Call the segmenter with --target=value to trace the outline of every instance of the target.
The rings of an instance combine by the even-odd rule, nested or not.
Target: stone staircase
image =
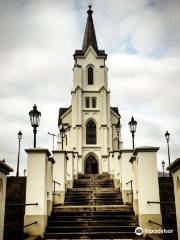
[[[98,174],[92,175],[88,174],[84,175],[81,174],[74,182],[73,188],[68,190],[65,197],[65,202],[63,206],[55,207],[51,215],[48,220],[48,224],[45,235],[45,239],[136,239],[138,238],[134,231],[138,224],[138,223],[131,206],[123,205],[121,194],[119,190],[114,188],[114,184],[109,175],[105,174],[99,175]]]

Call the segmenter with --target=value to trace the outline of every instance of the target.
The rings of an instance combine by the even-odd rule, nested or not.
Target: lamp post
[[[117,122],[116,128],[118,140],[118,151],[120,147],[119,135],[120,133],[120,119],[118,119],[118,124]]]
[[[23,133],[22,135],[21,129],[18,133],[18,138],[19,142],[18,149],[18,155],[17,168],[16,177],[19,177],[19,167],[20,153],[20,145],[22,137]]]
[[[132,134],[132,138],[133,150],[134,148],[134,139],[137,125],[137,121],[135,121],[133,115],[131,119],[132,120],[128,123],[130,130],[130,131]]]
[[[26,176],[26,169],[24,169],[24,176]]]
[[[63,125],[63,123],[60,129],[60,136],[62,140],[62,151],[63,149],[63,143],[65,135],[65,129]]]
[[[32,109],[29,113],[31,125],[33,127],[34,139],[34,148],[36,148],[36,141],[37,127],[38,127],[40,122],[41,112],[40,113],[37,109],[37,107],[35,104],[33,107],[33,111]]]
[[[165,137],[167,142],[168,152],[168,156],[169,166],[170,164],[170,152],[169,147],[170,133],[167,131],[166,130]]]
[[[164,178],[164,173],[165,161],[164,160],[160,163],[162,164],[163,172],[163,176]]]
[[[54,149],[54,137],[57,135],[49,132],[47,133],[53,137],[53,151]]]

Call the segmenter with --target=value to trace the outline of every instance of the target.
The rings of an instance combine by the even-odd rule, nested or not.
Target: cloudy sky
[[[21,128],[23,135],[21,157],[21,174],[26,167],[26,155],[23,149],[32,147],[33,141],[32,129],[30,125],[28,113],[35,102],[42,113],[41,123],[38,132],[38,146],[52,148],[52,138],[46,133],[49,131],[54,133],[58,132],[57,126],[58,112],[59,107],[65,107],[71,105],[71,99],[73,56],[75,49],[81,49],[87,14],[87,4],[92,3],[94,11],[93,15],[99,49],[104,49],[108,55],[107,65],[109,69],[109,86],[111,90],[111,106],[118,106],[122,117],[122,136],[125,148],[131,148],[131,137],[128,127],[128,122],[133,114],[138,123],[136,138],[136,146],[148,145],[159,146],[160,150],[158,154],[158,165],[160,170],[162,159],[167,163],[167,150],[164,134],[167,129],[171,134],[170,146],[172,160],[180,156],[180,33],[179,29],[180,23],[180,0],[99,0],[93,1],[77,0],[0,0],[0,103],[1,107],[0,124],[0,159],[5,158],[7,163],[16,169],[18,144],[17,133]]]

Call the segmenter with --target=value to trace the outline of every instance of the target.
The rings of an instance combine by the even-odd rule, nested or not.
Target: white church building
[[[66,108],[60,108],[58,123],[61,128],[62,124],[67,130],[65,134],[67,138],[66,144],[64,144],[64,150],[69,150],[77,152],[80,162],[79,166],[82,173],[108,173],[108,162],[109,152],[116,150],[118,150],[118,139],[121,135],[117,133],[117,126],[120,127],[120,115],[117,107],[110,107],[110,91],[108,87],[108,70],[106,63],[107,55],[104,50],[99,50],[98,48],[92,16],[91,7],[88,11],[88,16],[83,43],[82,50],[76,50],[74,56],[73,81],[73,85],[71,93],[72,97],[72,105]],[[63,147],[59,144],[59,150]]]

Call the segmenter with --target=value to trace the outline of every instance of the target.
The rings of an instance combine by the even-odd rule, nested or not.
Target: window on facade
[[[90,107],[90,99],[91,98],[87,97],[85,99],[85,107],[88,108]]]
[[[86,144],[96,144],[96,125],[94,121],[93,120],[89,120],[86,126]]]
[[[96,108],[96,98],[94,96],[92,99],[92,108]]]
[[[94,83],[93,78],[93,69],[94,68],[90,67],[88,69],[88,84],[91,85]]]

